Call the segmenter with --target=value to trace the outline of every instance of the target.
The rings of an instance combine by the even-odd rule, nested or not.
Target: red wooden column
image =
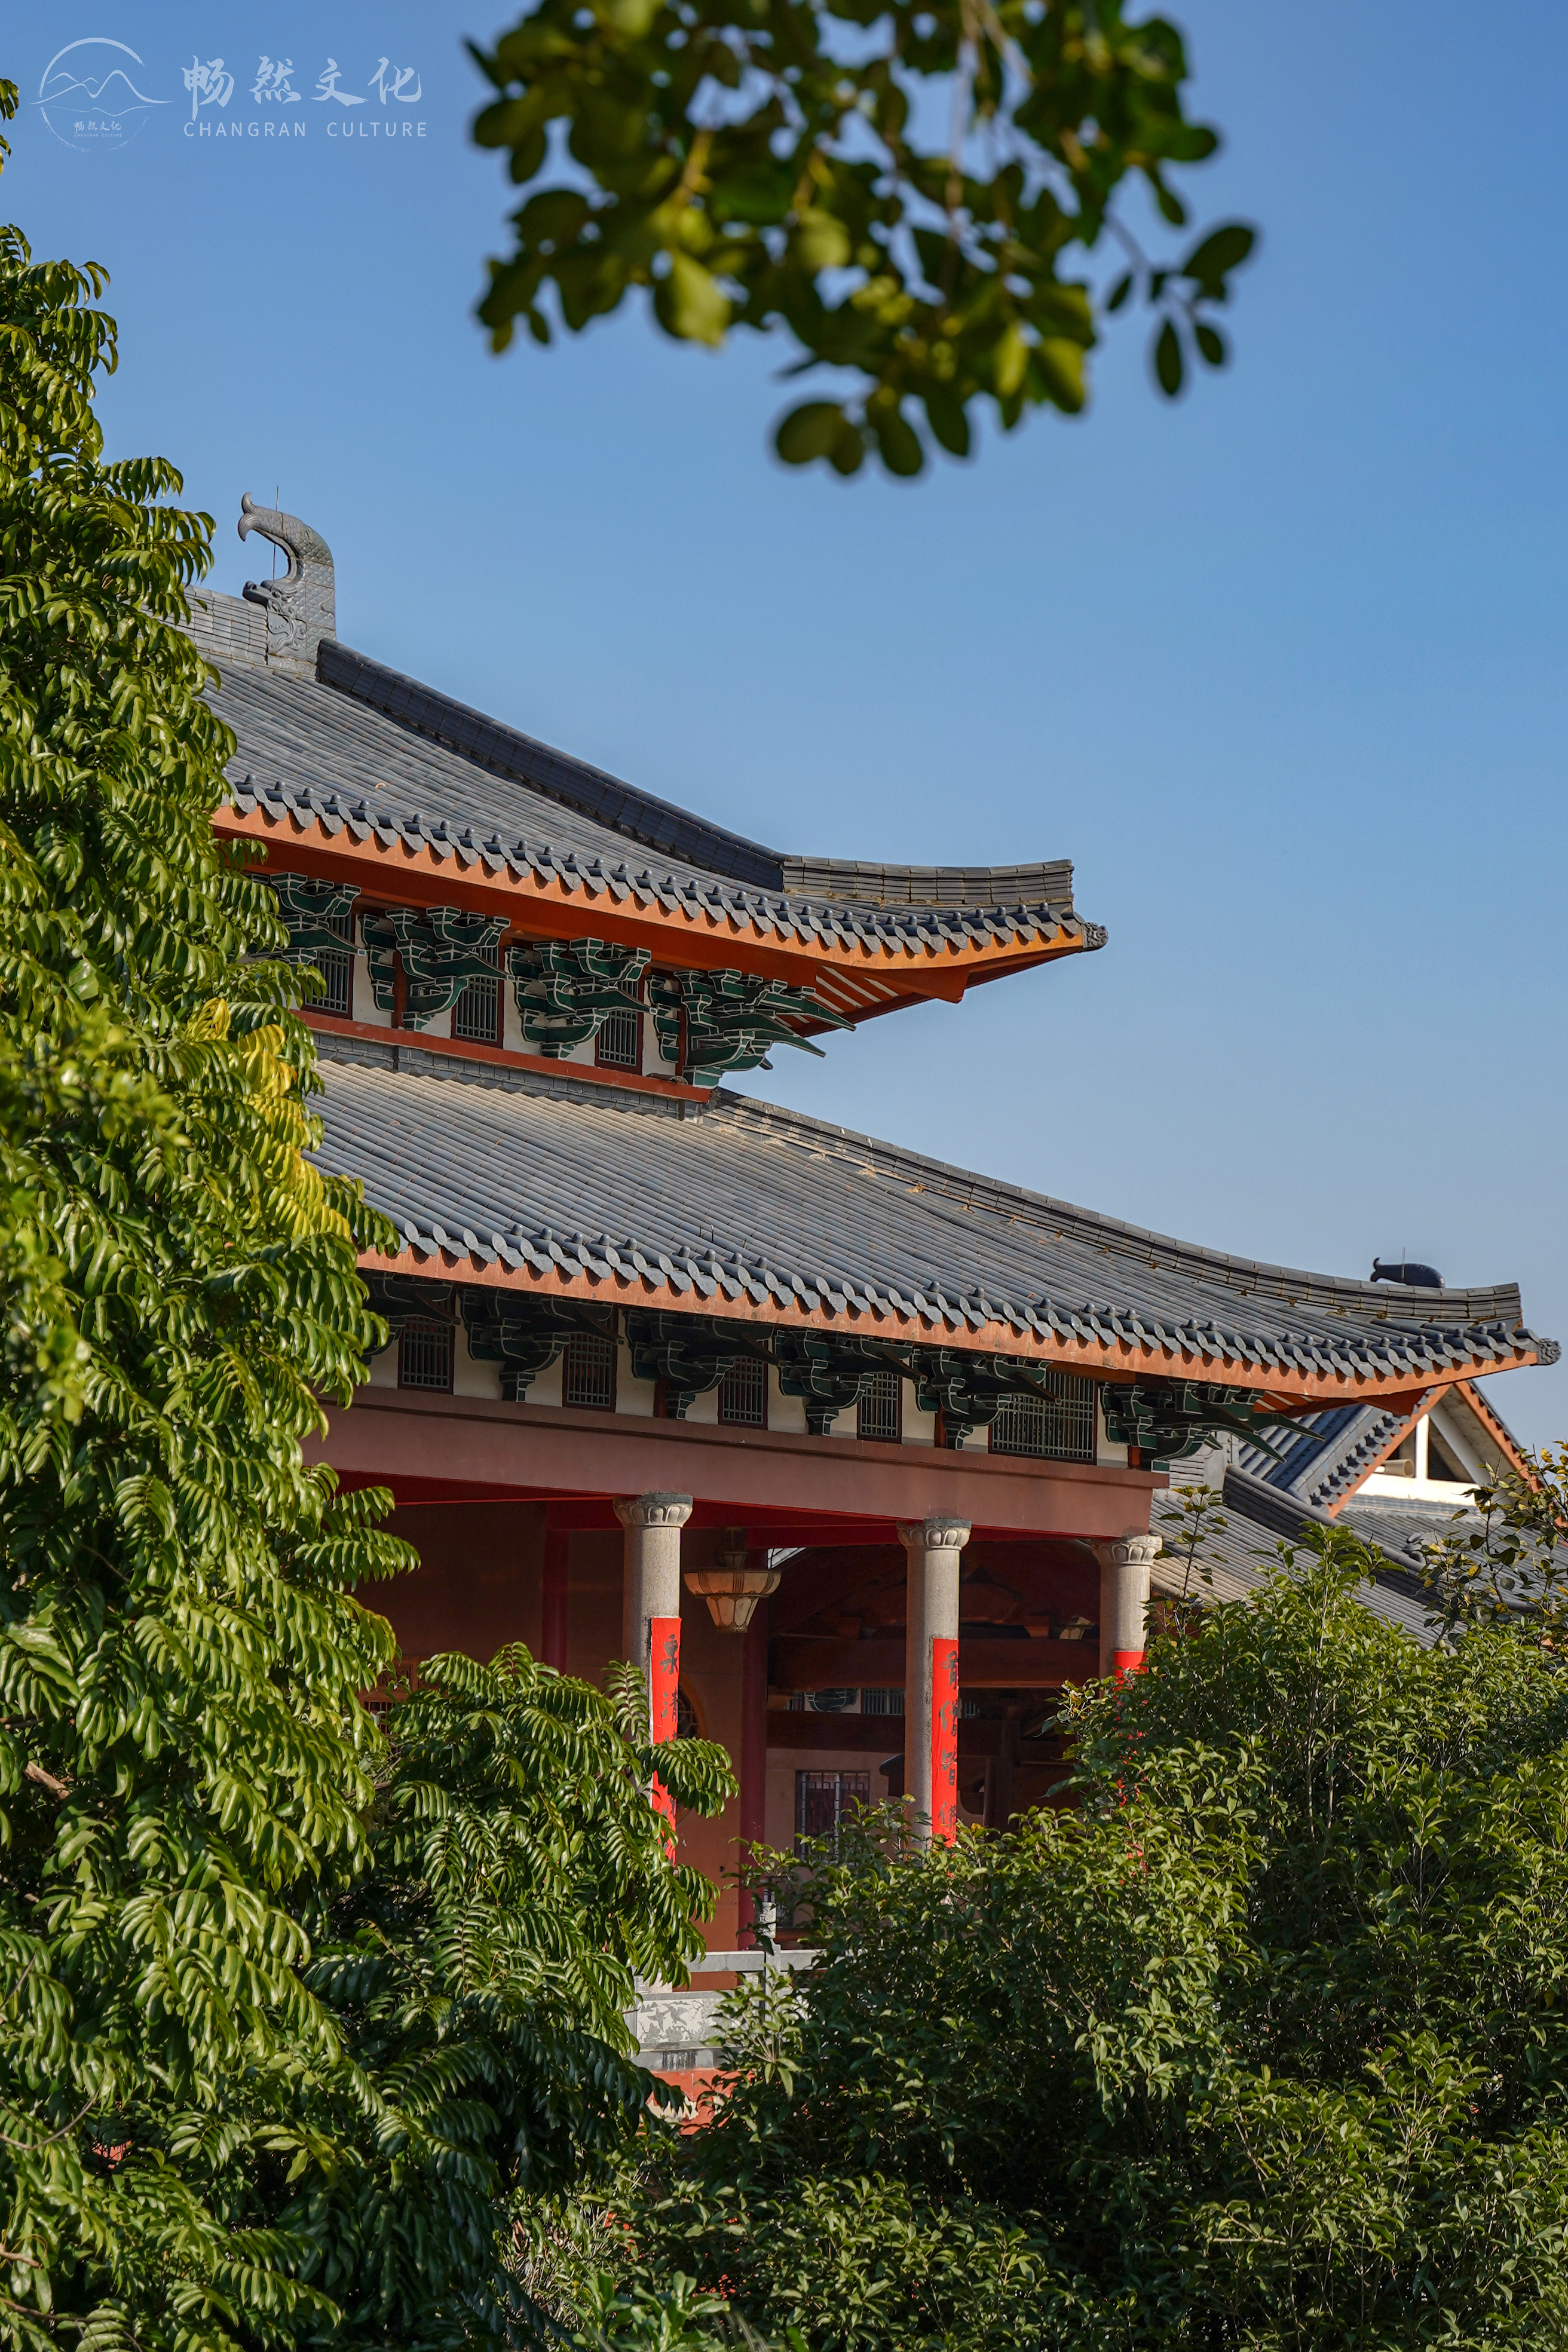
[[[680,1530],[693,1508],[691,1496],[658,1492],[616,1502],[614,1507],[625,1531],[622,1654],[641,1669],[648,1684],[650,1739],[656,1745],[678,1736],[680,1630]],[[650,1790],[650,1800],[674,1828],[674,1804],[656,1775]]]
[[[897,1528],[908,1563],[905,1710],[905,1795],[911,1802],[917,1838],[951,1843],[956,1835],[958,1738],[960,1706],[958,1659],[961,1552],[972,1531],[966,1520],[935,1517]]]
[[[1161,1537],[1134,1533],[1121,1538],[1096,1541],[1092,1547],[1100,1569],[1100,1667],[1102,1677],[1142,1671],[1146,1654],[1146,1619],[1152,1562],[1162,1548]]]
[[[569,1531],[552,1525],[547,1506],[542,1571],[541,1650],[541,1662],[561,1673],[566,1672],[569,1626]]]
[[[765,1597],[758,1601],[745,1632],[742,1664],[742,1725],[739,1762],[739,1833],[742,1866],[750,1858],[750,1849],[765,1843],[766,1826],[767,1700],[768,1696],[768,1604]],[[739,1931],[742,1945],[752,1941],[755,1924],[755,1903],[751,1894],[742,1888],[739,1909]]]

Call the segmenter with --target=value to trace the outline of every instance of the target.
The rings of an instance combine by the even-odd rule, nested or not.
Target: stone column
[[[651,1742],[657,1745],[678,1736],[680,1622],[680,1530],[693,1508],[691,1496],[657,1492],[616,1502],[614,1507],[625,1531],[622,1647],[624,1655],[641,1669],[647,1683]],[[676,1822],[674,1803],[656,1773],[649,1790],[650,1803],[668,1822],[667,1850],[673,1859]]]
[[[1094,1542],[1091,1547],[1100,1570],[1100,1669],[1102,1677],[1142,1671],[1146,1648],[1145,1624],[1152,1562],[1163,1548],[1161,1537],[1136,1533],[1119,1538]]]
[[[919,1523],[899,1525],[897,1531],[907,1553],[908,1593],[906,1649],[904,1791],[911,1802],[919,1838],[952,1843],[956,1832],[959,1691],[958,1664],[960,1554],[972,1531],[968,1521],[933,1517]]]
[[[680,1531],[692,1511],[691,1496],[657,1492],[615,1502],[615,1510],[625,1530],[622,1654],[648,1677],[654,1741],[675,1736],[677,1722],[675,1701],[679,1685],[680,1596]]]

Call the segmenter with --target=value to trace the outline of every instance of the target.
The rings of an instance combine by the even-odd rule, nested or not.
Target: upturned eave
[[[269,866],[355,884],[371,903],[383,899],[413,907],[450,906],[506,919],[520,935],[558,939],[592,938],[648,949],[656,962],[705,970],[739,969],[819,992],[832,1009],[857,1022],[921,1001],[960,1002],[970,986],[1099,947],[1104,934],[1069,911],[1045,907],[986,911],[1002,936],[965,940],[950,926],[906,939],[814,931],[804,913],[792,923],[777,910],[750,918],[737,908],[611,880],[579,864],[547,879],[506,859],[447,841],[411,842],[400,830],[367,826],[357,839],[346,824],[259,800],[246,810],[226,803],[213,818],[220,839],[262,845]]]

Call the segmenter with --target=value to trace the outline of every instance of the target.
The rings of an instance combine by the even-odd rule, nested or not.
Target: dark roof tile
[[[1348,1373],[1387,1374],[1393,1298],[1385,1286],[1328,1282],[1203,1251],[721,1089],[703,1104],[671,1104],[533,1074],[468,1066],[405,1043],[357,1044],[339,1060],[339,1041],[325,1037],[324,1163],[363,1178],[368,1197],[395,1219],[415,1253],[432,1253],[441,1234],[500,1230],[525,1242],[550,1228],[555,1261],[572,1272],[585,1261],[560,1234],[588,1230],[671,1270],[716,1249],[743,1261],[776,1297],[830,1300],[835,1315],[876,1316],[875,1299],[904,1296],[955,1337],[996,1323],[1113,1343],[1161,1327],[1199,1377],[1294,1375],[1317,1370],[1325,1346]],[[1516,1291],[1444,1293],[1448,1316],[1421,1333],[1422,1354],[1435,1369],[1488,1368],[1537,1344],[1520,1324]]]

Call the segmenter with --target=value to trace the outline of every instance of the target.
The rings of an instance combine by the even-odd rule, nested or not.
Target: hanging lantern
[[[712,1621],[722,1629],[743,1633],[750,1623],[759,1601],[774,1592],[781,1581],[781,1570],[768,1565],[765,1553],[758,1562],[750,1562],[744,1546],[721,1552],[710,1568],[686,1570],[683,1579],[688,1590],[705,1597]]]

